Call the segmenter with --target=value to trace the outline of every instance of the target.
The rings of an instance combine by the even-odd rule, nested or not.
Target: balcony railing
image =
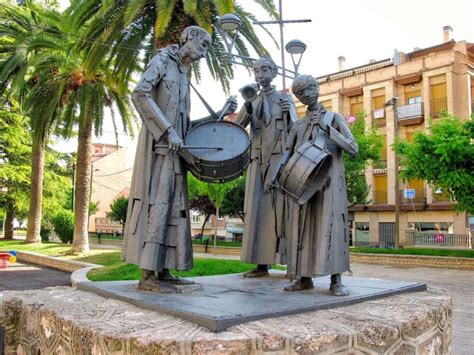
[[[436,233],[428,232],[406,232],[406,246],[427,246],[431,247],[454,248],[459,248],[472,249],[472,239],[470,235],[464,234],[451,234],[441,231]]]
[[[385,118],[385,109],[383,108],[375,110],[372,112],[373,116],[374,119],[378,119]]]
[[[443,97],[445,98],[439,98],[430,100],[430,116],[433,117],[438,117],[442,112],[447,110],[447,97]]]
[[[424,112],[423,103],[419,102],[420,103],[416,103],[397,107],[397,114],[398,120],[402,120],[407,119],[423,117],[424,116]]]

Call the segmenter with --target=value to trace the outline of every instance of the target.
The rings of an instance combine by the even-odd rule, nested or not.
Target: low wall
[[[73,272],[80,269],[87,267],[97,267],[96,264],[89,263],[66,259],[62,259],[57,257],[48,256],[24,251],[17,251],[17,260],[22,261],[29,263],[46,266],[68,272]]]
[[[5,354],[144,354],[323,354],[451,354],[452,302],[446,291],[432,288],[427,291],[408,293],[360,303],[355,305],[245,323],[228,329],[224,332],[216,333],[179,318],[140,308],[132,305],[68,287],[56,287],[40,290],[16,291],[4,291],[0,312],[3,316],[5,327]]]
[[[357,253],[350,253],[350,262],[396,266],[411,267],[427,267],[444,268],[455,269],[474,270],[474,258],[441,257],[437,256],[402,255],[394,254]]]

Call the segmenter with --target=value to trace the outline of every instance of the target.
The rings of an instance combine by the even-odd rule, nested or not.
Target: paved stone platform
[[[301,292],[287,292],[282,289],[290,281],[282,272],[272,272],[271,277],[259,278],[245,278],[239,274],[189,278],[202,288],[190,293],[172,294],[150,292],[137,290],[137,281],[86,282],[77,284],[78,289],[93,292],[103,296],[124,301],[143,308],[179,317],[188,321],[198,324],[216,332],[222,331],[232,326],[251,321],[306,312],[315,310],[339,307],[400,293],[426,290],[426,284],[411,282],[381,280],[366,278],[343,277],[343,282],[351,294],[343,297],[332,296],[328,290],[330,282],[329,277],[314,278],[315,289]]]
[[[3,314],[5,325],[5,354],[12,354],[167,354],[259,354],[451,354],[451,329],[452,301],[445,290],[430,288],[426,291],[406,293],[359,303],[354,305],[250,322],[232,327],[223,332],[216,333],[200,326],[176,317],[140,308],[124,302],[67,287],[56,287],[42,290],[20,291],[6,291],[3,296]]]

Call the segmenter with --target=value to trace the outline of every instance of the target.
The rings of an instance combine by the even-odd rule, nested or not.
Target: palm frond
[[[154,34],[155,38],[159,38],[163,36],[170,23],[176,3],[176,0],[156,0],[155,5],[156,3],[156,8],[157,18],[155,23]]]
[[[235,2],[232,0],[212,0],[215,5],[220,16],[221,15],[234,13],[235,9]]]

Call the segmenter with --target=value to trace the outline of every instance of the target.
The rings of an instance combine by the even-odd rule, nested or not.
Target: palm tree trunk
[[[78,142],[76,173],[75,198],[74,215],[75,215],[72,253],[89,252],[88,229],[88,216],[90,193],[90,184],[92,163],[91,159],[92,153],[92,132],[93,122],[92,117],[88,117],[85,123],[79,125]]]
[[[31,184],[30,189],[30,201],[28,218],[27,233],[25,243],[41,243],[40,231],[41,227],[42,211],[43,180],[44,176],[45,148],[45,143],[41,141],[33,136],[32,159]]]
[[[15,208],[14,202],[10,200],[7,200],[5,206],[6,215],[5,218],[5,226],[4,239],[7,240],[13,240],[14,234],[14,228]]]

